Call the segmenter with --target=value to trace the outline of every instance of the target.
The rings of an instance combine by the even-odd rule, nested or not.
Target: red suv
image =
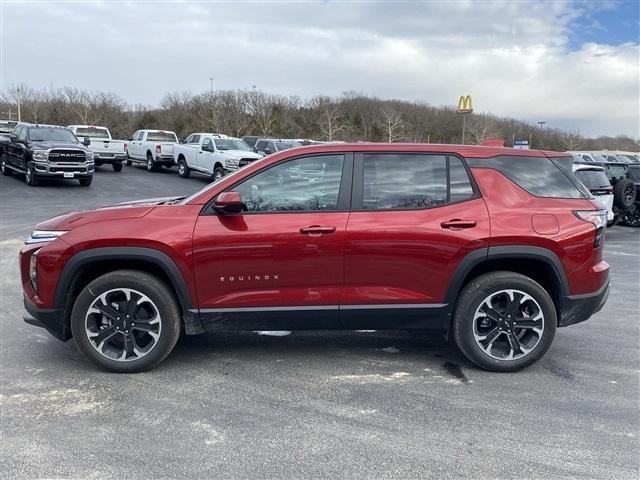
[[[171,352],[182,330],[187,334],[225,330],[381,329],[444,330],[450,334],[464,354],[479,367],[497,371],[514,371],[536,361],[548,350],[557,328],[583,321],[602,308],[609,291],[609,266],[602,258],[606,211],[571,174],[569,154],[487,147],[415,144],[335,144],[296,148],[266,157],[185,198],[147,200],[61,216],[37,225],[19,255],[28,323],[43,326],[62,341],[73,337],[79,349],[94,363],[111,371],[130,372],[153,368]]]

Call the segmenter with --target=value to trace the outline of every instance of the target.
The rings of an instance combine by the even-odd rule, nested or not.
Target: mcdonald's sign
[[[467,114],[473,112],[472,103],[472,98],[469,94],[465,96],[460,96],[457,109],[457,113],[463,114]]]

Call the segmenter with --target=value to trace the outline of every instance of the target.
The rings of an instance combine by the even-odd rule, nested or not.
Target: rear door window
[[[362,155],[362,192],[361,205],[356,205],[356,209],[369,210],[403,210],[431,208],[468,199],[475,195],[467,172],[460,158],[442,155],[386,153],[374,153]]]
[[[590,190],[598,190],[607,189],[611,186],[608,178],[604,171],[598,170],[579,170],[574,172],[575,176],[581,181],[584,186]]]

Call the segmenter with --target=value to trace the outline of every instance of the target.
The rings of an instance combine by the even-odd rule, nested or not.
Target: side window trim
[[[354,160],[351,211],[356,212],[377,212],[408,211],[427,210],[444,207],[476,199],[481,197],[480,191],[465,158],[453,153],[439,152],[412,152],[380,151],[368,151],[366,152],[356,152]],[[378,210],[370,209],[363,209],[364,183],[364,154],[397,154],[399,153],[409,155],[444,156],[446,161],[447,203],[430,207],[425,207],[406,209],[382,209]],[[472,190],[472,194],[468,197],[459,201],[451,202],[450,161],[455,158],[460,160],[468,177]]]
[[[347,212],[351,211],[354,160],[354,152],[330,152],[332,153],[312,154],[306,154],[294,157],[290,157],[259,170],[250,175],[239,180],[219,193],[233,191],[240,184],[252,178],[257,175],[265,172],[269,169],[284,163],[308,157],[343,155],[344,159],[340,185],[338,195],[337,208],[333,210],[312,210],[245,212],[237,215],[250,215],[311,213],[318,214],[326,213]],[[201,211],[200,215],[220,215],[213,207],[213,203],[217,195],[214,195]]]

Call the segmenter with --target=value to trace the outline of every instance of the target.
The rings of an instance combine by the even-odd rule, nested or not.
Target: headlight
[[[34,230],[26,240],[25,242],[26,244],[45,243],[50,242],[63,235],[67,231],[46,231]]]
[[[37,260],[40,248],[32,253],[30,258],[29,275],[31,285],[33,289],[36,294],[38,293],[37,276]]]
[[[225,166],[229,168],[237,168],[239,164],[239,160],[237,159],[229,159],[225,160]]]
[[[48,158],[49,153],[45,150],[34,150],[32,154],[33,160],[38,161],[46,161]]]

